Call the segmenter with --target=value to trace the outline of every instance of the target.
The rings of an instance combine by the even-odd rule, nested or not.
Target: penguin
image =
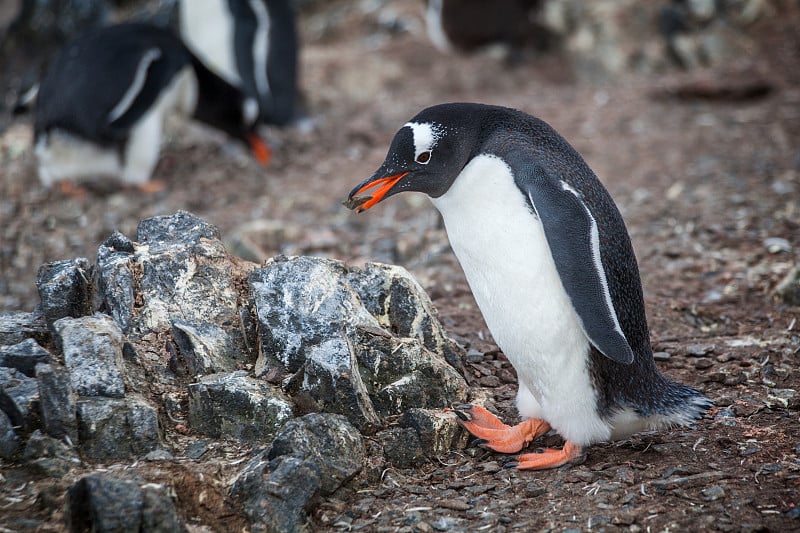
[[[538,50],[543,50],[549,47],[553,39],[550,31],[537,21],[543,2],[539,0],[498,0],[490,3],[483,0],[426,0],[425,21],[429,39],[440,51],[448,52],[454,49],[468,52],[493,43],[502,43],[517,51],[529,45]]]
[[[191,51],[207,65],[211,70],[258,102],[260,122],[281,126],[288,124],[295,118],[295,101],[297,97],[297,72],[298,36],[294,12],[290,0],[180,0],[179,5],[179,23],[181,36]]]
[[[46,188],[56,182],[95,176],[113,176],[130,185],[145,186],[158,160],[164,119],[172,113],[189,116],[223,131],[250,146],[259,162],[265,164],[270,158],[270,149],[254,129],[257,123],[257,103],[214,74],[192,55],[171,30],[144,23],[128,23],[96,29],[84,34],[67,44],[54,58],[41,83],[37,98],[34,122],[34,141],[40,180]]]
[[[352,190],[345,205],[360,212],[397,193],[411,190],[427,194],[442,216],[446,232],[490,332],[517,372],[519,384],[516,404],[523,422],[509,427],[482,406],[464,405],[454,409],[460,423],[488,449],[513,454],[552,429],[565,439],[563,448],[519,455],[514,464],[520,469],[544,469],[585,461],[587,448],[594,443],[623,439],[637,432],[693,425],[712,404],[699,391],[664,377],[654,363],[637,263],[625,224],[609,193],[575,149],[546,122],[514,109],[471,103],[452,103],[433,106],[420,112],[398,131],[380,168]]]

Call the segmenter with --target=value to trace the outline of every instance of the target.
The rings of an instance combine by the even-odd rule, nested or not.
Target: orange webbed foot
[[[509,464],[508,466],[515,466],[520,470],[536,470],[556,468],[568,463],[581,463],[585,458],[585,454],[583,448],[567,440],[561,450],[546,448],[537,453],[529,453],[518,456],[516,463]]]
[[[143,193],[148,194],[154,194],[165,190],[167,185],[165,181],[159,180],[150,180],[136,186],[135,189]]]
[[[458,417],[458,423],[473,435],[484,441],[480,446],[502,453],[513,453],[519,451],[537,437],[549,431],[550,427],[548,423],[537,419],[528,419],[514,426],[509,426],[501,422],[497,417],[487,410],[479,406],[467,405],[462,405],[452,410]]]

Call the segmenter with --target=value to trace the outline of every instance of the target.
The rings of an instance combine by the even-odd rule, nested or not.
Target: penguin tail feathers
[[[695,422],[704,416],[704,415],[713,404],[711,400],[706,397],[700,392],[693,388],[685,385],[673,382],[667,404],[665,405],[664,414],[674,425],[694,427]]]

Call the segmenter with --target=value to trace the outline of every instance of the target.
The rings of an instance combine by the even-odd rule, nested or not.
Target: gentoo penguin
[[[34,128],[35,151],[38,159],[40,180],[47,187],[60,180],[96,176],[114,176],[128,184],[143,185],[150,177],[159,157],[163,123],[167,114],[176,113],[194,117],[248,144],[260,162],[267,163],[270,149],[254,130],[257,117],[257,104],[203,66],[170,30],[142,23],[129,23],[92,30],[69,43],[55,57],[42,81],[37,99]]]
[[[297,61],[298,39],[294,12],[289,0],[180,0],[179,5],[180,34],[190,50],[213,71],[244,92],[258,101],[261,121],[267,124],[284,125],[294,119],[297,79]]]
[[[481,406],[460,406],[456,410],[462,425],[492,450],[512,454],[552,428],[566,440],[563,449],[520,455],[516,460],[519,469],[543,469],[583,460],[586,448],[593,443],[621,439],[639,431],[689,425],[702,416],[711,403],[696,390],[663,377],[654,364],[637,264],[625,225],[611,197],[575,149],[545,122],[517,110],[471,103],[451,103],[425,109],[397,131],[383,165],[350,193],[347,206],[362,211],[403,190],[427,193],[443,218],[448,237],[491,333],[518,373],[517,408],[524,422],[510,428]],[[359,196],[375,188],[370,197]]]
[[[444,52],[454,49],[468,51],[494,43],[502,43],[516,50],[529,46],[539,49],[545,49],[551,42],[551,32],[537,22],[538,12],[542,8],[543,0],[496,0],[490,3],[483,0],[426,0],[425,20],[428,36],[435,46]]]

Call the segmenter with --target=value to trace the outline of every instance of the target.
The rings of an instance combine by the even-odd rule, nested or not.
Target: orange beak
[[[272,154],[271,150],[265,141],[261,137],[254,133],[248,133],[247,138],[254,156],[261,165],[266,165],[270,162]]]
[[[406,171],[401,173],[374,180],[367,183],[350,193],[349,197],[352,202],[354,197],[361,193],[369,190],[378,187],[367,200],[362,203],[355,205],[356,212],[360,213],[367,210],[381,201],[390,190],[404,177],[410,172]]]

